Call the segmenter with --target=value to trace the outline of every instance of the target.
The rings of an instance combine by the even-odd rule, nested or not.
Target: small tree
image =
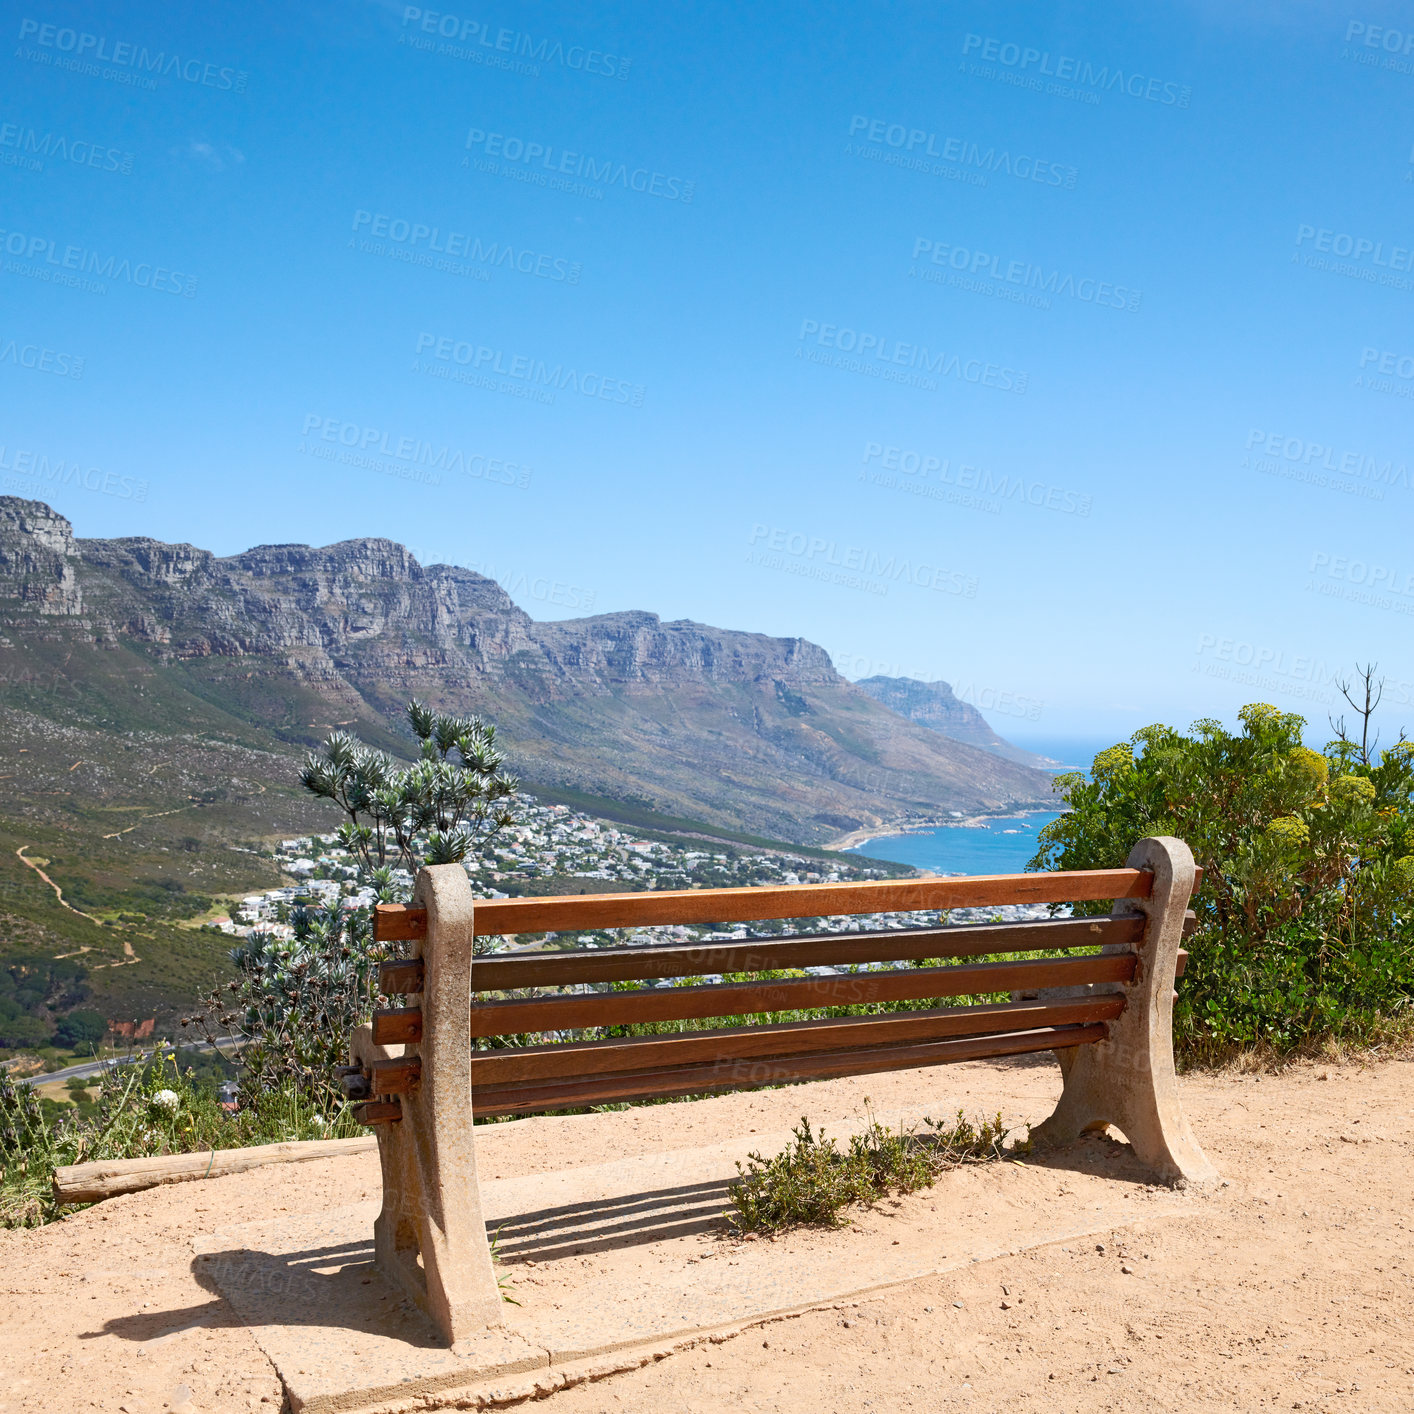
[[[319,752],[307,756],[300,782],[311,794],[335,802],[349,818],[338,828],[339,841],[370,872],[394,862],[412,873],[422,863],[458,863],[514,819],[507,803],[519,787],[518,779],[502,772],[503,755],[495,746],[495,728],[475,716],[463,717],[436,714],[414,698],[405,716],[422,747],[419,761],[401,769],[388,757],[342,732],[332,733]]]
[[[399,946],[373,941],[370,907],[295,908],[288,917],[295,936],[285,939],[255,931],[230,955],[239,975],[207,997],[203,1015],[182,1022],[198,1021],[214,1044],[233,1036],[239,1039],[242,1102],[255,1106],[263,1095],[292,1088],[330,1111],[343,1101],[331,1078],[334,1067],[345,1060],[350,1030],[367,1021],[378,1000],[378,964],[399,955]],[[515,819],[510,805],[519,781],[504,773],[493,727],[476,718],[436,714],[414,699],[406,717],[421,746],[420,760],[404,768],[346,733],[334,733],[305,762],[299,779],[314,796],[335,802],[349,818],[339,827],[338,840],[355,857],[362,884],[372,888],[378,901],[398,901],[407,895],[392,873],[395,865],[414,873],[420,864],[459,863]]]

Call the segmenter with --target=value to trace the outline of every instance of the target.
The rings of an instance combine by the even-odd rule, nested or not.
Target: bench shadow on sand
[[[196,1325],[276,1324],[339,1327],[386,1336],[394,1331],[409,1344],[436,1349],[444,1344],[428,1322],[382,1280],[374,1265],[372,1228],[364,1236],[290,1253],[273,1253],[253,1248],[234,1248],[195,1257],[191,1269],[196,1282],[217,1299],[177,1309],[148,1311],[112,1318],[83,1338],[94,1339],[107,1335],[142,1344]],[[488,1233],[503,1264],[539,1263],[722,1231],[729,1184],[725,1179],[564,1205],[509,1216],[488,1223]]]

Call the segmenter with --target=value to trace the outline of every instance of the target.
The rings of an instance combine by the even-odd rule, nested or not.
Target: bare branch
[[[1373,715],[1382,700],[1385,683],[1383,678],[1375,680],[1378,664],[1369,663],[1362,668],[1357,662],[1358,682],[1354,685],[1348,680],[1337,680],[1336,685],[1349,705],[1359,715],[1361,723],[1359,750],[1361,763],[1369,767],[1378,745],[1378,733],[1371,739],[1371,723]],[[1341,744],[1354,752],[1356,743],[1346,734],[1344,715],[1338,720],[1327,717]]]

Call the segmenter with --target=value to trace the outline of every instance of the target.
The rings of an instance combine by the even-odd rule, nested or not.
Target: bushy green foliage
[[[0,1227],[27,1227],[50,1221],[63,1211],[53,1200],[51,1181],[55,1167],[91,1161],[149,1157],[294,1140],[345,1137],[362,1132],[342,1102],[330,1111],[316,1108],[293,1084],[270,1090],[232,1114],[221,1105],[213,1089],[197,1082],[191,1070],[181,1068],[171,1051],[159,1051],[137,1063],[110,1070],[100,1079],[97,1103],[74,1109],[44,1104],[29,1087],[0,1074]]]
[[[1319,753],[1302,745],[1303,718],[1261,703],[1242,709],[1240,731],[1230,732],[1214,720],[1197,721],[1187,734],[1155,725],[1097,756],[1090,776],[1072,772],[1056,780],[1071,810],[1044,828],[1032,867],[1068,870],[1121,866],[1136,839],[1170,834],[1186,840],[1206,874],[1194,905],[1199,922],[1174,1014],[1178,1053],[1191,1060],[1219,1060],[1236,1048],[1261,1044],[1283,1053],[1322,1038],[1370,1041],[1407,1024],[1414,983],[1414,752],[1403,740],[1378,756],[1340,739]],[[1080,913],[1104,913],[1104,904],[1078,905]]]
[[[925,1119],[923,1132],[885,1126],[870,1114],[865,1129],[851,1136],[845,1150],[822,1132],[817,1136],[806,1116],[793,1130],[792,1143],[769,1159],[756,1152],[749,1153],[747,1167],[737,1164],[738,1177],[731,1186],[729,1223],[738,1232],[773,1233],[801,1225],[842,1226],[848,1206],[871,1204],[890,1193],[909,1193],[932,1184],[943,1169],[965,1162],[977,1162],[999,1156],[1008,1133],[1000,1117],[971,1124],[959,1110],[956,1124],[951,1126]]]

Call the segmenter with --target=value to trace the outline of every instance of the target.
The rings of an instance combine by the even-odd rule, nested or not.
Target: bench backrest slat
[[[931,911],[980,906],[1086,901],[1148,897],[1153,875],[1138,869],[1095,870],[713,889],[477,900],[474,921],[475,936],[675,924],[703,924],[879,912]]]
[[[1125,918],[1071,918],[1021,923],[963,925],[857,933],[820,934],[794,938],[554,952],[516,953],[476,958],[471,982],[476,992],[762,971],[825,965],[852,965],[933,957],[946,958],[1071,948],[1107,944],[1134,944],[1142,935],[1144,919],[1137,916]]]
[[[584,1027],[723,1017],[810,1008],[865,1005],[870,1003],[1132,980],[1136,958],[1132,952],[1068,958],[867,972],[774,981],[657,988],[482,1003],[471,1010],[470,1032],[473,1037],[578,1029]]]

